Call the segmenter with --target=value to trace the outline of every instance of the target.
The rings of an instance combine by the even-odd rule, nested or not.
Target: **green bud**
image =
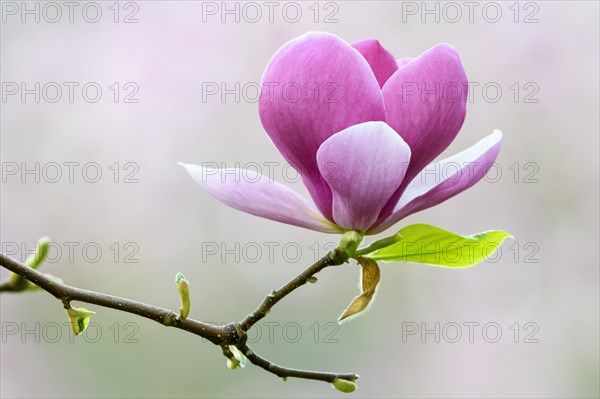
[[[36,251],[26,259],[25,264],[34,269],[38,269],[40,265],[44,262],[48,254],[49,249],[50,241],[49,237],[44,236],[37,241],[36,247]]]
[[[181,319],[184,320],[189,316],[191,305],[190,297],[189,292],[189,281],[185,279],[184,275],[181,273],[177,273],[176,278],[176,282],[181,300],[180,315]]]
[[[36,251],[26,259],[25,264],[34,269],[39,268],[46,258],[48,253],[50,243],[50,239],[44,236],[38,240],[36,247]],[[35,284],[31,283],[21,276],[11,272],[9,281],[13,291],[17,291],[34,290],[39,288]]]
[[[246,356],[241,352],[240,352],[238,348],[232,345],[229,345],[229,349],[238,363],[239,367],[243,368],[246,366],[247,360]]]
[[[247,363],[247,359],[245,355],[241,352],[239,350],[235,345],[229,345],[228,348],[233,356],[232,358],[228,358],[227,362],[227,366],[231,371],[239,367],[244,368]]]
[[[350,393],[356,390],[357,386],[354,382],[348,380],[336,378],[332,383],[332,386],[339,391],[346,393]]]
[[[227,359],[227,365],[228,369],[233,370],[239,367],[237,361],[231,359]]]
[[[85,308],[70,308],[66,309],[74,335],[76,336],[82,333],[85,329],[89,323],[89,320],[91,316],[95,315],[95,312],[86,310]]]
[[[313,276],[309,277],[307,281],[310,283],[314,284],[318,281],[317,277]]]
[[[362,241],[363,237],[363,233],[355,231],[346,231],[342,236],[339,246],[341,250],[347,253],[350,258],[354,257],[355,252],[358,247]]]

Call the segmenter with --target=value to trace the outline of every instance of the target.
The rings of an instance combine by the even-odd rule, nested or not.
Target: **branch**
[[[157,322],[165,326],[181,329],[204,338],[221,347],[225,355],[231,357],[228,346],[235,346],[255,365],[284,379],[290,377],[324,381],[332,383],[336,380],[356,381],[360,376],[352,373],[336,373],[300,370],[279,366],[256,354],[246,344],[248,330],[260,320],[266,316],[275,304],[295,290],[309,281],[320,271],[329,266],[341,265],[348,259],[348,255],[343,251],[336,249],[325,256],[278,290],[270,293],[257,308],[239,323],[230,323],[223,326],[217,326],[188,318],[183,319],[177,314],[170,310],[128,299],[73,287],[57,281],[34,269],[0,252],[0,266],[22,277],[46,291],[62,302],[64,307],[68,309],[71,301],[79,301],[137,315]],[[17,292],[22,290],[12,285],[10,281],[0,283],[0,292]]]
[[[253,325],[266,316],[274,305],[286,296],[296,289],[305,284],[320,271],[329,266],[335,266],[340,265],[347,261],[348,257],[346,253],[337,249],[332,251],[278,290],[274,290],[266,296],[262,303],[250,314],[243,320],[240,323],[241,328],[246,331],[250,329]]]
[[[38,271],[0,252],[0,265],[16,274],[21,276],[48,292],[63,303],[65,308],[70,308],[70,301],[78,301],[113,309],[137,315],[160,323],[164,325],[182,329],[207,339],[217,345],[221,345],[228,338],[223,335],[223,328],[191,319],[182,320],[173,311],[132,300],[77,288],[58,282]]]
[[[359,377],[359,375],[352,373],[334,373],[310,371],[283,367],[275,364],[253,352],[248,346],[244,345],[239,348],[251,362],[257,366],[282,378],[285,380],[290,377],[325,381],[332,383],[337,379],[341,379],[355,382]]]

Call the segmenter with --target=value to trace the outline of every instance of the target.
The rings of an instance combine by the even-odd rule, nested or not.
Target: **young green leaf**
[[[495,252],[504,240],[508,237],[512,238],[512,235],[504,231],[492,230],[468,236],[462,236],[427,224],[416,224],[405,227],[396,234],[402,238],[390,246],[380,249],[369,257],[375,260],[409,262],[454,268],[462,268],[472,266],[484,260]]]
[[[95,315],[95,312],[86,310],[85,308],[67,308],[66,311],[69,317],[70,322],[74,335],[76,336],[82,333],[86,328],[89,323],[89,320],[91,316]]]
[[[362,290],[362,294],[355,298],[338,320],[340,322],[349,317],[357,315],[365,310],[371,302],[380,279],[380,270],[377,264],[374,260],[364,257],[358,257],[357,260],[362,268],[361,282]]]

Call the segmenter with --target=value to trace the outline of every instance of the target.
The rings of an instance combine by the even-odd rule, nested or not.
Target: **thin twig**
[[[78,301],[126,312],[150,319],[164,325],[182,329],[205,338],[218,345],[223,344],[227,339],[224,328],[191,319],[182,320],[172,311],[137,301],[73,287],[56,281],[40,272],[0,252],[0,265],[16,274],[20,275],[38,286],[52,295],[63,303],[68,308],[71,301]]]
[[[358,375],[350,373],[335,373],[301,370],[283,367],[276,365],[254,353],[246,344],[248,330],[258,321],[265,317],[274,305],[286,296],[304,284],[318,272],[329,266],[340,265],[348,259],[348,255],[338,249],[325,256],[277,291],[272,291],[255,310],[239,323],[230,323],[223,326],[217,326],[188,318],[182,319],[175,313],[170,310],[128,299],[73,287],[57,281],[34,269],[0,252],[0,266],[26,279],[49,293],[62,302],[65,308],[69,308],[72,301],[77,301],[109,308],[133,314],[153,320],[165,326],[181,329],[202,337],[223,348],[225,354],[230,353],[226,346],[232,345],[238,348],[254,364],[282,378],[292,377],[330,382],[337,378],[353,381],[358,380]],[[0,284],[0,292],[15,292],[19,291],[7,281]]]
[[[320,271],[329,266],[335,266],[343,264],[348,258],[347,254],[337,249],[322,258],[292,280],[278,290],[274,290],[266,296],[260,305],[239,324],[244,331],[247,331],[260,320],[266,316],[274,305],[293,291],[308,282],[308,280]]]
[[[288,368],[277,365],[253,352],[248,346],[244,345],[238,348],[252,363],[282,378],[297,378],[319,380],[321,381],[332,382],[336,379],[343,379],[351,381],[356,381],[359,377],[359,375],[352,373],[334,373],[313,371]]]

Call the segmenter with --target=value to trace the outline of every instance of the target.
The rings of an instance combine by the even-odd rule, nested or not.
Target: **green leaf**
[[[353,301],[339,318],[337,322],[341,322],[351,316],[356,316],[365,310],[371,302],[380,279],[380,270],[377,264],[374,260],[364,257],[358,257],[356,261],[361,265],[362,269],[361,281],[362,293],[357,297]]]
[[[416,224],[405,227],[396,234],[402,238],[389,246],[381,249],[368,257],[376,260],[409,262],[454,268],[462,268],[472,266],[484,260],[495,252],[496,250],[507,237],[514,238],[511,234],[504,231],[492,230],[469,236],[462,236],[427,224]]]

